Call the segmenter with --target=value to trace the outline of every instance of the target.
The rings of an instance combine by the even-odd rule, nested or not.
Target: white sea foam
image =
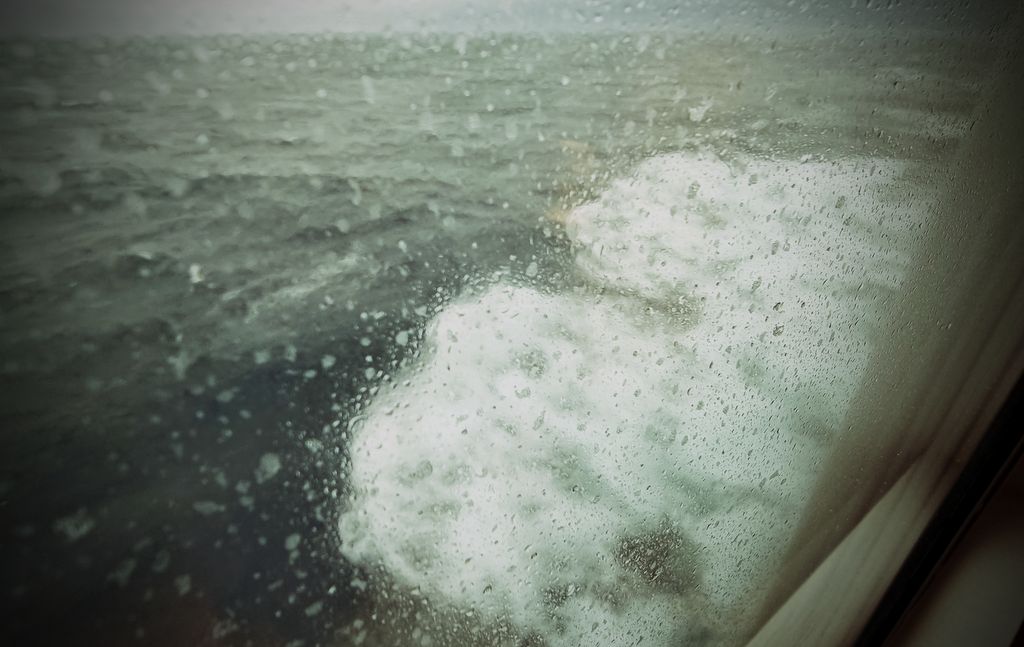
[[[837,431],[867,356],[872,321],[885,293],[900,281],[913,214],[900,213],[884,194],[900,170],[894,163],[862,159],[833,163],[717,158],[707,153],[655,157],[566,218],[566,229],[576,244],[576,263],[590,288],[554,295],[502,284],[448,306],[429,325],[419,366],[377,394],[352,441],[349,477],[355,492],[340,519],[342,550],[349,560],[382,570],[399,588],[417,589],[438,607],[472,610],[486,622],[503,620],[551,645],[673,645],[692,635],[727,640],[727,630],[771,572],[827,445]]]

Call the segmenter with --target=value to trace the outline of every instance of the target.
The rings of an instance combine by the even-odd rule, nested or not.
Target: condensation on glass
[[[4,598],[24,639],[122,644],[525,645],[564,646],[793,644],[795,631],[829,645],[854,637],[1019,371],[1021,229],[1011,214],[1021,201],[1014,79],[1021,66],[995,8],[926,4],[591,3],[306,3],[131,12],[113,0],[91,11],[61,6],[50,16],[15,2],[0,50],[0,203],[3,213],[0,301],[3,393]]]

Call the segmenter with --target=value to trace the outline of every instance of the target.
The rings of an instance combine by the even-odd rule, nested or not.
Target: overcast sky
[[[498,31],[572,31],[602,29],[701,29],[732,24],[819,26],[839,25],[880,27],[889,24],[944,27],[992,22],[973,15],[969,3],[942,0],[643,0],[0,0],[0,35],[37,35],[60,36],[245,32],[454,31],[475,32]]]

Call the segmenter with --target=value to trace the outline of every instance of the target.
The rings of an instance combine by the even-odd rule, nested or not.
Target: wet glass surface
[[[0,307],[4,601],[23,640],[117,644],[731,644],[752,599],[765,587],[842,419],[930,211],[935,176],[963,138],[995,47],[982,34],[908,26],[725,28],[639,27],[620,17],[616,29],[502,33],[254,34],[58,40],[11,38],[0,46],[0,201],[3,213]]]

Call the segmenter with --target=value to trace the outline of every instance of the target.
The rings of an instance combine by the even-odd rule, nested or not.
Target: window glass
[[[990,74],[1002,55],[999,11],[952,3],[538,2],[286,2],[149,4],[17,1],[5,6],[0,49],[0,326],[5,602],[23,639],[111,644],[406,645],[741,645],[860,517],[828,514],[835,498],[874,504],[846,482],[826,496],[829,475],[855,466],[849,438],[900,453],[902,391],[892,391],[892,415],[864,416],[866,397],[896,363],[919,379],[928,364],[909,364],[915,343],[940,338],[896,336],[908,306],[933,307],[937,287],[920,288],[922,259],[956,247],[934,242],[950,210],[949,170],[972,137]],[[866,493],[892,485],[877,463],[865,462]],[[831,528],[805,559],[793,556],[820,524]],[[987,257],[979,244],[944,270]]]

